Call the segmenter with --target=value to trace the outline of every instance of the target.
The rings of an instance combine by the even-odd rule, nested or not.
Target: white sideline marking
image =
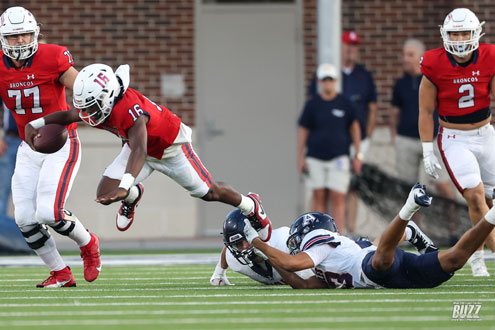
[[[260,301],[256,300],[252,301],[222,301],[214,300],[210,301],[204,300],[196,302],[180,302],[174,301],[166,302],[162,301],[154,302],[125,302],[119,303],[115,302],[95,303],[86,303],[77,301],[77,300],[72,303],[50,303],[46,302],[41,304],[0,304],[0,307],[58,307],[81,306],[87,307],[92,306],[166,306],[190,306],[221,305],[258,305],[270,305],[315,304],[336,304],[335,300],[331,299],[325,300],[320,299],[316,300],[294,300]],[[424,299],[420,300],[414,299],[381,299],[378,302],[376,298],[371,299],[363,299],[341,300],[338,301],[339,304],[374,303],[428,303],[445,302],[452,303],[452,298],[440,299]],[[495,302],[495,298],[475,298],[476,302]],[[94,300],[100,297],[92,297]]]
[[[219,318],[211,319],[207,318],[193,319],[188,318],[174,319],[135,319],[113,320],[90,319],[82,320],[44,320],[16,321],[6,322],[9,326],[43,326],[98,325],[113,325],[132,324],[136,325],[169,324],[235,324],[272,323],[277,324],[281,322],[279,318],[250,317],[248,318]],[[350,317],[294,317],[284,318],[284,322],[297,324],[302,323],[345,323],[350,322],[354,323],[383,322],[383,317],[377,316],[373,316],[359,317],[358,313],[357,315]],[[390,316],[386,317],[388,322],[420,322],[447,321],[451,322],[450,315],[444,316]],[[483,316],[483,320],[495,320],[495,316]]]

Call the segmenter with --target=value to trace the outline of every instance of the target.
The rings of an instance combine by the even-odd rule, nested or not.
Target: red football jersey
[[[495,73],[495,45],[481,43],[478,49],[474,52],[472,60],[465,66],[457,64],[451,55],[447,53],[443,47],[431,50],[425,52],[421,61],[421,71],[437,88],[437,107],[439,115],[447,118],[445,120],[459,123],[480,121],[484,119],[489,115],[490,95],[490,82]],[[476,111],[480,111],[484,114],[479,116],[474,116]]]
[[[0,96],[7,107],[12,112],[18,127],[20,137],[24,140],[24,126],[31,121],[57,111],[69,109],[66,99],[65,86],[58,81],[59,77],[73,65],[73,59],[66,47],[50,44],[39,44],[39,48],[35,54],[29,58],[24,66],[20,68],[16,68],[8,57],[1,52],[2,58],[0,65]],[[70,130],[75,129],[78,125],[74,123],[66,127]]]
[[[147,154],[157,159],[161,159],[165,149],[172,145],[179,132],[181,120],[174,114],[166,108],[153,102],[134,89],[128,88],[121,99],[117,102],[108,118],[102,123],[96,126],[98,128],[108,130],[124,140],[128,143],[128,136],[127,132],[131,128],[138,117],[144,114],[148,116],[149,120],[147,124]]]

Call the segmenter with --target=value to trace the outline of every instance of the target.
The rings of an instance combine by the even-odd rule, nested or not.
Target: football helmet
[[[242,243],[246,238],[243,230],[245,225],[244,220],[248,219],[239,209],[235,209],[228,214],[224,223],[223,228],[223,236],[224,244],[238,261],[243,265],[247,265],[251,266],[253,263],[253,259],[257,256],[254,251],[254,247],[252,246],[245,248],[246,245]]]
[[[482,26],[485,22],[480,22],[476,15],[470,10],[466,8],[457,8],[448,14],[444,21],[443,25],[440,26],[440,31],[446,51],[456,56],[463,58],[479,47],[479,39],[485,34],[482,34]],[[457,41],[450,40],[450,32],[460,32],[463,31],[470,31],[471,35],[469,40]]]
[[[21,60],[26,59],[33,55],[38,50],[38,37],[40,29],[33,14],[29,11],[22,7],[10,7],[0,17],[0,38],[2,49],[5,55],[15,60]],[[7,36],[23,34],[27,34],[31,33],[31,40],[29,44],[25,45],[9,45],[7,38]]]
[[[102,123],[110,114],[121,92],[122,87],[112,69],[112,68],[104,64],[97,63],[86,66],[80,71],[75,80],[73,88],[73,104],[78,111],[81,119],[92,126],[96,126]]]
[[[317,229],[324,229],[332,232],[339,233],[334,219],[330,216],[326,214],[318,212],[308,212],[298,217],[292,225],[289,232],[289,237],[287,241],[287,246],[291,254],[296,254],[300,252],[300,245],[306,235],[310,232]]]

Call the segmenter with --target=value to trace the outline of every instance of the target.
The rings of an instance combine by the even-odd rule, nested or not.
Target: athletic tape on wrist
[[[123,176],[119,185],[119,188],[124,188],[122,189],[129,190],[134,184],[135,178],[129,173],[125,173]]]
[[[44,117],[40,117],[42,118],[39,118],[30,122],[29,124],[36,130],[41,128],[41,127],[45,126],[45,121]]]
[[[484,217],[486,221],[493,225],[495,225],[495,207],[492,207],[487,213]]]

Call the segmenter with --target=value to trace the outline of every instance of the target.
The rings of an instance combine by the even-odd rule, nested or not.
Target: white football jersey
[[[361,288],[380,287],[368,279],[367,279],[362,270],[362,262],[365,256],[370,252],[376,250],[376,246],[370,246],[363,249],[354,241],[346,237],[330,231],[322,229],[317,229],[307,234],[301,242],[301,250],[309,255],[315,263],[315,272],[317,277],[324,280],[330,287],[341,288]]]
[[[280,274],[266,261],[260,264],[256,264],[252,266],[241,264],[227,248],[226,251],[226,260],[229,267],[234,271],[247,276],[254,280],[264,284],[274,285],[275,284],[285,284]],[[289,253],[286,243],[289,236],[289,232],[290,228],[286,227],[281,227],[273,230],[270,240],[266,243],[271,246],[284,252]],[[315,275],[311,269],[307,269],[297,272],[299,276],[305,279]]]

